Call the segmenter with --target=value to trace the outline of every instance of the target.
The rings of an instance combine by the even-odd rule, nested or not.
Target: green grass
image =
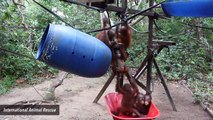
[[[213,104],[213,79],[209,80],[211,79],[205,80],[194,79],[190,78],[188,82],[193,93],[193,95],[195,102],[200,102],[204,103]]]

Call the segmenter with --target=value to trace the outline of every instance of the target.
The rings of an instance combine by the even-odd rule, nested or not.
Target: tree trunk
[[[202,31],[202,29],[198,27],[201,26],[200,19],[198,18],[193,20],[195,26],[198,26],[196,28],[196,32],[197,40],[200,41],[203,36]]]
[[[63,71],[59,71],[58,76],[57,78],[53,80],[49,87],[44,99],[47,100],[55,100],[55,89],[62,84],[64,79],[67,77],[68,73]]]

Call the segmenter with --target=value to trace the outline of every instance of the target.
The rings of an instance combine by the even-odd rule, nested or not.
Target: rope
[[[68,23],[59,16],[47,8],[45,6],[34,0],[31,0],[48,12],[53,15],[66,24],[71,27],[74,28],[71,24]],[[87,8],[92,8],[90,9],[98,10],[100,13],[100,11],[104,11],[104,9],[102,9],[95,7],[88,6],[78,2],[71,0],[63,0],[64,2],[73,3],[79,5],[81,5]],[[90,33],[97,32],[105,30],[111,29],[112,27],[104,29],[93,30],[95,31],[85,32],[89,34]],[[114,25],[113,27],[115,27]]]
[[[31,85],[39,96],[41,96],[44,101],[45,98],[41,95],[40,91],[39,93],[38,91],[35,87],[34,85]]]
[[[100,29],[94,30],[87,32],[85,33],[89,34],[95,32],[99,32],[104,30],[108,30],[119,25],[124,23],[124,21],[127,21],[138,16],[139,15],[140,15],[145,12],[154,8],[159,5],[163,3],[165,1],[161,2],[146,9],[139,12],[132,16],[126,18],[125,20],[118,23],[114,25],[107,28]],[[47,8],[46,7],[35,0],[31,0],[48,12],[56,17],[63,22],[71,27],[75,28],[73,26],[65,21],[59,16]],[[62,0],[65,2],[71,3],[83,6],[87,8],[93,9],[98,11],[101,12],[99,11],[103,11],[105,10],[100,8],[94,7],[93,7],[86,5],[83,4],[72,0]]]
[[[31,0],[34,2],[44,9],[44,10],[48,11],[48,12],[56,17],[63,22],[71,27],[73,27],[72,25],[68,23],[59,16],[47,8],[43,5],[34,0]],[[139,12],[132,16],[128,17],[127,17],[125,21],[127,21],[131,19],[136,17],[137,16],[142,14],[143,13],[156,7],[166,1],[163,1],[146,9]],[[90,6],[77,2],[73,0],[62,0],[65,2],[71,3],[83,6],[87,8],[93,9],[98,11],[101,12],[99,11],[104,11],[104,9],[99,8]],[[123,23],[124,22],[119,22],[121,23],[118,23],[114,25],[107,28],[100,29],[94,30],[87,32],[86,32],[87,34],[95,32],[99,32],[104,30],[108,30],[119,25]],[[213,30],[213,28],[206,27],[194,25],[182,22],[179,23],[181,23],[192,27],[196,27],[204,29]],[[157,25],[155,21],[154,23],[157,29],[163,33],[164,33]]]
[[[163,31],[162,30],[157,24],[155,20],[154,19],[154,24],[157,30],[164,34],[166,33]]]
[[[134,28],[135,27],[130,26],[131,29],[136,32],[140,34],[145,34],[150,33],[148,31],[144,32],[141,32]]]
[[[163,1],[150,7],[144,10],[142,10],[139,12],[129,17],[128,16],[126,20],[129,20],[134,18],[138,16],[138,15],[142,15],[141,14],[146,12],[156,7],[166,1]]]
[[[31,0],[34,2],[48,12],[53,15],[60,20],[66,24],[71,27],[73,27],[73,26],[64,20],[59,16],[47,8],[45,6],[34,0]]]
[[[115,27],[123,23],[124,22],[120,22],[116,24],[106,28],[98,29],[87,32],[85,33],[89,34],[94,32],[98,32],[111,29],[114,27]]]
[[[34,60],[37,60],[33,57],[25,55],[15,52],[2,48],[0,48],[0,51],[5,51],[3,52],[9,53],[20,56]]]
[[[213,28],[203,26],[193,25],[188,23],[180,22],[179,23],[193,27],[194,27],[198,28],[196,27],[204,29],[211,30],[213,31]]]
[[[162,1],[164,2],[161,2],[148,8],[144,10],[142,10],[139,12],[131,16],[126,18],[125,20],[118,23],[112,26],[105,28],[94,30],[87,32],[86,31],[87,34],[95,32],[99,32],[104,30],[108,30],[121,24],[125,23],[125,21],[127,21],[136,17],[139,15],[141,15],[141,14],[150,10],[156,7],[166,1]]]
[[[213,28],[200,26],[189,24],[190,23],[181,22],[177,21],[180,23],[184,25],[185,25],[196,28],[198,27],[199,28],[213,31]],[[163,30],[162,32],[162,30],[157,24],[155,20],[154,19],[154,24],[156,28],[156,30],[160,31],[161,33],[166,34]]]

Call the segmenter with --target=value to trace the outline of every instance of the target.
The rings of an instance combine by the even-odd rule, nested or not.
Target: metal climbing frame
[[[139,68],[136,73],[133,77],[136,81],[136,82],[140,87],[146,91],[146,94],[151,94],[152,93],[151,86],[153,84],[152,79],[152,68],[153,64],[156,69],[162,84],[164,88],[174,111],[177,111],[173,100],[171,96],[168,88],[161,72],[155,59],[160,52],[163,48],[168,47],[172,45],[175,45],[175,43],[170,41],[153,41],[153,31],[154,19],[161,18],[165,18],[165,15],[161,15],[154,12],[153,9],[162,3],[156,4],[154,6],[154,0],[149,0],[149,8],[145,10],[140,10],[128,9],[128,14],[134,14],[131,16],[126,18],[127,21],[139,15],[149,16],[148,17],[149,21],[148,30],[148,38],[147,55],[145,59],[142,62]],[[63,0],[63,1],[72,3],[77,4],[75,3],[100,11],[105,11],[122,12],[126,10],[127,4],[127,0],[122,0],[122,7],[119,6],[119,0],[86,0],[81,3],[74,0]],[[100,98],[111,82],[116,75],[117,74],[112,73],[111,75],[97,96],[93,102],[97,103]],[[139,81],[139,77],[143,74],[146,69],[147,71],[147,76],[146,85]],[[112,5],[112,3],[116,3],[116,5]],[[119,23],[114,26],[121,24],[122,23]]]

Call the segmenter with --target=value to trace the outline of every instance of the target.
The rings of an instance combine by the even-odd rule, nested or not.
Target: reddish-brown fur
[[[125,67],[125,62],[128,56],[128,54],[126,51],[129,46],[130,48],[131,42],[132,32],[130,26],[126,23],[124,23],[116,27],[116,29],[105,30],[98,33],[96,37],[103,42],[109,47],[112,49],[113,55],[112,64],[111,62],[112,71],[115,73],[122,73],[120,74],[126,73],[128,72],[126,66]],[[121,80],[117,80],[117,91],[123,95],[121,106],[121,107],[118,108],[118,111],[112,111],[116,114],[122,113],[123,114],[129,115],[136,114],[136,116],[140,117],[142,116],[135,107],[135,98],[138,93],[138,89],[136,83],[135,85],[134,81],[130,80],[130,84],[125,84],[122,86],[120,86],[119,81]],[[109,22],[109,19],[105,18],[103,18],[103,27],[106,28]],[[114,41],[115,43],[115,44],[113,43]]]
[[[132,32],[130,26],[126,23],[122,24],[121,25],[117,27],[117,34],[116,38],[118,43],[123,43],[123,44],[126,50],[129,46],[130,47],[132,41],[131,36],[132,38]]]
[[[134,107],[135,105],[135,109],[137,109],[141,114],[146,115],[147,115],[150,107],[151,97],[151,95],[145,95],[141,93],[138,93],[136,97],[135,103]]]
[[[112,30],[114,29],[109,30],[105,30],[100,32],[96,35],[96,39],[97,38],[103,42],[108,46],[110,45],[109,42],[110,40],[111,42],[111,38],[112,40],[114,36],[116,41],[116,42],[121,43],[124,45],[124,46],[126,50],[129,46],[130,47],[132,41],[131,36],[132,38],[132,32],[130,26],[127,24],[123,24],[125,25],[121,25],[116,28],[118,30]]]
[[[123,24],[118,26],[117,25],[116,29],[105,30],[100,32],[96,35],[97,38],[103,42],[109,47],[111,47],[111,43],[113,40],[117,43],[119,43],[123,45],[124,46],[123,50],[121,54],[123,55],[120,60],[117,59],[115,54],[113,55],[112,64],[111,62],[112,71],[115,72],[116,72],[118,68],[120,72],[126,72],[126,68],[123,66],[118,66],[120,63],[120,65],[124,65],[125,60],[127,59],[128,55],[126,51],[127,48],[130,47],[132,39],[131,41],[131,38],[132,34],[130,26],[126,23]],[[107,18],[103,18],[103,28],[107,28],[105,27],[109,26],[109,19]]]
[[[136,115],[134,116],[140,117],[144,116],[136,109],[134,105],[135,105],[135,98],[138,93],[138,89],[136,85],[132,83],[133,84],[124,84],[123,87],[119,87],[118,86],[119,90],[118,92],[122,94],[123,96],[121,103],[121,105],[118,109],[117,114],[121,113],[122,114],[130,116],[134,114]]]

